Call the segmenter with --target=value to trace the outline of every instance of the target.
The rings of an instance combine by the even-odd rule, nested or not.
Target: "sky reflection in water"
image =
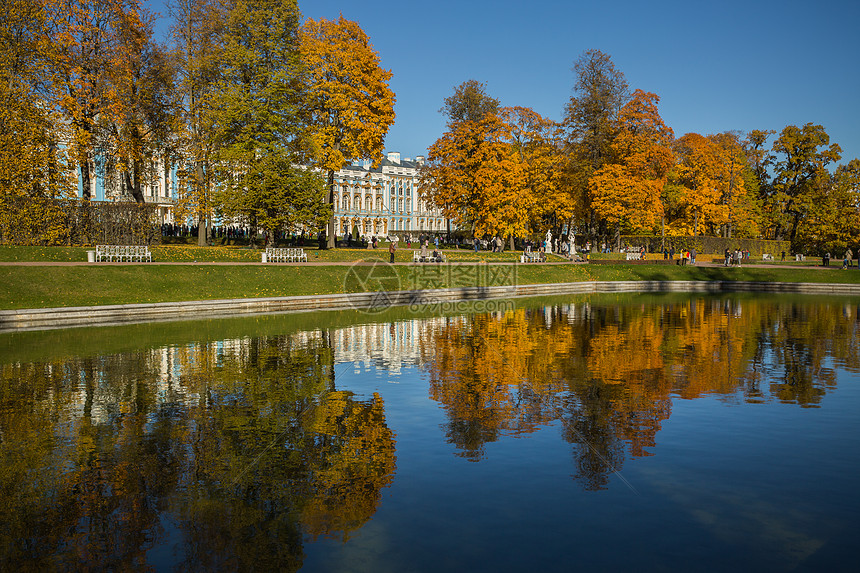
[[[575,298],[556,304],[521,301],[504,312],[446,317],[383,317],[387,322],[363,324],[306,314],[301,325],[275,316],[209,324],[203,337],[197,324],[127,348],[118,343],[157,326],[0,336],[0,524],[0,569],[105,567],[166,570],[264,568],[353,571],[645,570],[816,569],[857,563],[851,548],[858,526],[858,468],[860,461],[858,307],[856,301],[787,301],[728,298],[626,298]],[[101,355],[91,347],[115,350]]]

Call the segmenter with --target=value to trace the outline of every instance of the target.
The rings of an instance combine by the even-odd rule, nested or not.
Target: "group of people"
[[[843,258],[843,263],[841,269],[849,269],[852,265],[853,257],[853,253],[852,249],[848,248],[845,252]],[[829,267],[830,265],[831,256],[830,252],[824,253],[823,259],[822,266]]]
[[[679,260],[681,265],[692,264],[696,264],[697,253],[696,249],[686,249],[686,248],[681,251]],[[664,260],[674,260],[676,252],[674,246],[667,248],[663,247],[663,254]],[[642,257],[644,260],[644,252]]]
[[[740,266],[743,260],[748,260],[750,256],[750,252],[747,250],[736,249],[732,251],[727,248],[724,255],[725,259],[724,266]]]

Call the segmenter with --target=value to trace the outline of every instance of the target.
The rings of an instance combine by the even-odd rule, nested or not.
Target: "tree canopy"
[[[357,23],[345,19],[341,16],[337,21],[307,19],[302,27],[299,36],[300,49],[307,79],[305,83],[302,100],[303,119],[302,144],[309,163],[327,172],[329,189],[325,202],[331,206],[334,202],[334,173],[349,162],[360,159],[380,160],[385,136],[393,123],[395,95],[388,84],[393,74],[380,66],[379,57],[371,45],[368,37]],[[335,247],[335,223],[332,215],[328,227],[328,248]]]

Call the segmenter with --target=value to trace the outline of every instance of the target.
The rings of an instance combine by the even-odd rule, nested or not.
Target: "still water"
[[[424,313],[399,308],[382,314],[325,313],[0,335],[0,570],[213,570],[354,571],[857,570],[856,538],[860,529],[860,308],[855,300],[622,296],[531,300],[497,304],[493,312]]]

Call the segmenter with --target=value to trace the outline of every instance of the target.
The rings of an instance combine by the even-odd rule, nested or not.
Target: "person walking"
[[[397,248],[396,241],[397,240],[392,240],[394,241],[390,241],[389,245],[390,263],[394,263],[395,261],[395,253]]]

